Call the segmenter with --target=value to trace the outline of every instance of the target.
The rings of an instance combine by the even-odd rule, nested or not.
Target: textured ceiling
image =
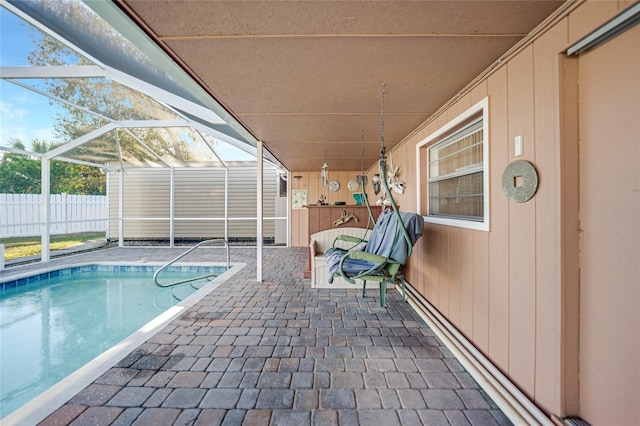
[[[325,158],[332,170],[359,170],[364,145],[364,168],[374,163],[379,154],[381,119],[381,87],[386,86],[384,110],[384,139],[387,150],[394,146],[561,5],[562,1],[547,0],[537,1],[326,1],[191,1],[117,0],[118,4],[250,131],[291,171],[319,170]]]

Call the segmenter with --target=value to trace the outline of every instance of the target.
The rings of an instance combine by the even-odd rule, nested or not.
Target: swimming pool
[[[162,276],[162,283],[177,281],[189,277],[198,277],[210,272],[219,272],[220,276],[212,281],[199,280],[192,286],[188,283],[171,288],[160,288],[153,283],[152,276],[158,265],[119,265],[91,264],[56,270],[0,284],[0,407],[0,418],[3,418],[35,397],[60,382],[72,373],[116,346],[120,354],[126,349],[121,342],[133,333],[148,337],[150,331],[157,330],[184,309],[190,306],[234,273],[225,266],[183,265],[170,267]],[[129,351],[144,341],[140,337]]]

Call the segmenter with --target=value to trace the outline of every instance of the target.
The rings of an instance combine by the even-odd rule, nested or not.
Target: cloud
[[[51,110],[47,105],[43,105],[28,94],[22,93],[11,94],[11,96],[5,96],[7,91],[3,90],[2,97],[0,100],[0,145],[7,146],[11,145],[9,141],[12,139],[18,139],[28,146],[32,140],[37,138],[49,141],[54,140],[54,135],[53,122],[49,116]]]
[[[19,139],[28,146],[33,139],[38,138],[49,140],[53,139],[53,129],[54,121],[52,116],[55,112],[49,104],[47,98],[33,93],[23,88],[14,85],[2,80],[0,84],[0,145],[9,146],[9,140],[13,138]]]
[[[16,107],[11,103],[4,100],[0,99],[0,121],[2,122],[4,127],[5,123],[12,121],[18,120],[22,120],[29,114],[28,110],[21,108]]]
[[[43,127],[29,127],[22,124],[16,123],[16,125],[5,125],[4,116],[3,119],[3,124],[0,128],[0,145],[7,146],[11,146],[10,139],[18,139],[24,143],[28,147],[30,146],[30,142],[36,139],[42,139],[48,141],[54,140],[54,132],[53,128]]]

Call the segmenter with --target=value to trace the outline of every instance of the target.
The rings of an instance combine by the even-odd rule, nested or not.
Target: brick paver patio
[[[307,250],[294,248],[268,248],[264,250],[264,282],[255,282],[255,249],[233,248],[232,261],[247,262],[246,267],[72,398],[43,421],[43,425],[131,425],[322,425],[326,424],[361,425],[469,425],[503,425],[511,423],[409,305],[403,302],[397,291],[389,291],[386,309],[379,308],[377,291],[370,291],[370,297],[362,298],[360,289],[312,289],[302,276]],[[146,253],[148,259],[169,259],[181,250],[154,249],[156,254]],[[110,250],[110,258],[132,258],[131,249]],[[218,249],[219,259],[208,259],[221,262],[225,255]],[[211,257],[210,250],[198,255]]]

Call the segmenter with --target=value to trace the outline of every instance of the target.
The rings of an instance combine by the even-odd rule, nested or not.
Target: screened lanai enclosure
[[[252,244],[287,244],[287,172],[263,145],[135,26],[104,2],[28,0],[2,0],[0,4],[2,121],[0,143],[3,187],[16,192],[41,194],[36,220],[42,243],[41,261],[48,261],[50,254],[50,238],[60,219],[50,201],[62,180],[72,181],[65,186],[78,193],[89,191],[105,197],[108,205],[99,221],[107,239],[122,245],[153,241],[168,245],[214,238]],[[0,210],[0,238],[9,234],[8,209]],[[31,185],[18,185],[21,181],[31,179]]]

